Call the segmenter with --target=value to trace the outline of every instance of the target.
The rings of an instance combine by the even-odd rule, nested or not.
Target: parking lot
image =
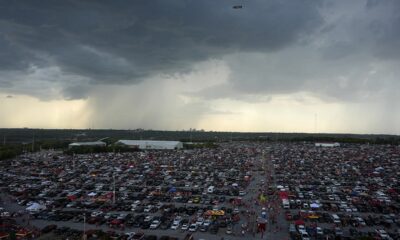
[[[399,169],[400,148],[391,146],[350,144],[337,147],[318,147],[309,143],[281,143],[230,142],[219,144],[218,148],[185,150],[87,154],[69,156],[56,151],[46,151],[25,154],[11,161],[1,162],[0,182],[2,187],[1,195],[2,221],[11,221],[7,226],[14,226],[15,231],[31,231],[42,238],[81,239],[84,231],[89,238],[97,239],[104,235],[114,238],[136,239],[142,236],[148,239],[184,239],[189,233],[196,239],[356,239],[361,236],[377,239],[399,239]],[[24,237],[32,237],[27,233]]]
[[[280,190],[282,201],[287,203],[285,207],[285,217],[292,223],[291,234],[294,238],[300,235],[322,239],[328,237],[355,238],[363,236],[373,239],[399,239],[399,150],[398,146],[368,145],[346,145],[339,147],[316,147],[311,145],[293,144],[289,147],[285,146],[275,147],[272,152],[272,160],[276,172],[277,186]]]

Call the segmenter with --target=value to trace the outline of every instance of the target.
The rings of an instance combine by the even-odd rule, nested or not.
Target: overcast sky
[[[88,1],[68,0],[14,1],[0,0],[0,127],[159,129],[176,130],[193,128],[209,130],[238,131],[380,133],[400,134],[400,0],[204,0]],[[243,9],[232,9],[233,5],[243,5]]]

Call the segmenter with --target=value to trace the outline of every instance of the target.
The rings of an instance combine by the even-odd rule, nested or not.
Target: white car
[[[206,219],[203,224],[203,225],[207,227],[211,225],[212,221],[210,219]]]
[[[307,232],[301,232],[301,239],[304,240],[311,240],[311,239]]]
[[[160,225],[160,221],[159,220],[155,220],[151,223],[150,228],[151,229],[157,229]]]
[[[152,205],[148,205],[144,210],[145,213],[148,213],[152,210],[153,206]]]
[[[386,240],[390,240],[392,239],[387,233],[385,230],[381,229],[382,230],[376,230],[376,231],[380,237],[382,239]]]
[[[199,226],[203,224],[204,222],[204,218],[200,217],[199,217],[196,222],[196,225]]]
[[[316,229],[317,235],[323,235],[323,231],[321,227],[317,227]]]
[[[192,232],[196,232],[198,227],[198,225],[196,224],[191,224],[189,228],[189,231]]]
[[[91,217],[95,217],[100,216],[104,213],[100,211],[95,211],[97,212],[92,212],[91,215]]]
[[[144,222],[149,222],[153,220],[153,216],[146,216],[144,220]]]
[[[70,202],[72,203],[68,203],[66,206],[66,208],[72,208],[76,206],[76,203],[74,202]]]
[[[232,234],[233,233],[232,228],[232,226],[228,225],[227,227],[226,234]]]
[[[124,213],[120,213],[122,214],[118,214],[120,215],[116,218],[119,220],[124,220],[127,216],[129,214]]]
[[[124,236],[127,236],[127,240],[131,240],[135,234],[135,232],[129,232],[124,234],[126,235]]]
[[[178,222],[174,221],[170,228],[173,230],[177,230],[179,228],[180,224],[180,222]]]
[[[360,217],[357,217],[356,219],[361,226],[366,226],[366,224],[364,220]]]
[[[180,223],[182,221],[182,217],[181,216],[177,216],[174,218],[174,222],[179,222]]]
[[[4,211],[5,212],[1,212],[0,216],[3,217],[10,217],[11,213],[10,215],[10,212]]]
[[[182,224],[181,230],[185,230],[184,231],[188,230],[189,226],[187,223],[183,223],[185,224]]]
[[[298,231],[301,232],[306,232],[305,227],[304,225],[298,225]]]

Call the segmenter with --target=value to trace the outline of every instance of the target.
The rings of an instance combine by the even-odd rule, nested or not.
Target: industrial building
[[[117,145],[124,146],[132,148],[145,149],[151,149],[155,150],[170,149],[170,150],[177,149],[182,149],[183,147],[183,143],[179,141],[164,141],[144,140],[120,140],[116,142]]]
[[[76,147],[105,147],[106,145],[106,143],[100,141],[96,141],[94,142],[76,142],[69,144],[69,149]]]
[[[315,146],[318,147],[340,147],[340,143],[334,142],[336,143],[315,143]]]

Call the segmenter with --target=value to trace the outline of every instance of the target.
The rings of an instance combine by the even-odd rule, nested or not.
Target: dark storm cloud
[[[242,10],[233,10],[231,0],[211,1],[184,0],[125,1],[11,1],[2,0],[0,4],[0,71],[23,71],[33,66],[40,68],[56,65],[65,74],[87,78],[91,84],[122,84],[139,82],[150,75],[159,73],[166,74],[189,70],[193,63],[237,51],[274,51],[289,45],[310,33],[323,22],[318,10],[319,4],[312,0],[292,1],[270,0],[236,1],[245,5]],[[74,80],[62,82],[65,92],[80,88]],[[81,97],[85,95],[85,89],[82,89],[72,97]]]
[[[391,0],[375,1],[335,1],[325,1],[320,10],[325,22],[308,37],[308,43],[299,42],[279,51],[272,52],[242,53],[227,55],[223,58],[231,71],[229,81],[223,84],[210,87],[194,93],[195,97],[201,95],[205,98],[260,99],[277,94],[290,94],[300,92],[307,92],[327,101],[363,101],[367,99],[384,97],[389,93],[399,96],[400,83],[397,77],[400,73],[399,65],[400,57],[400,7],[400,1]]]

